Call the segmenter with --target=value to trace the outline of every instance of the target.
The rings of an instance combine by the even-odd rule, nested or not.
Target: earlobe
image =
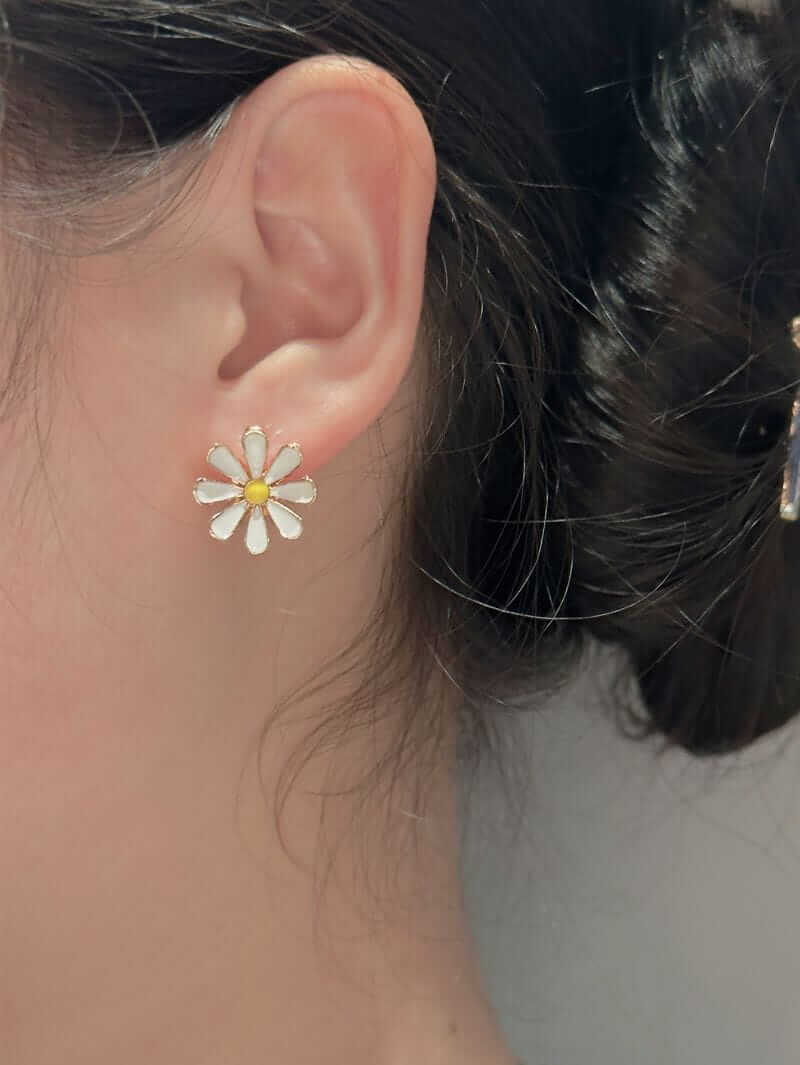
[[[429,134],[417,107],[395,80],[366,64],[325,57],[298,63],[263,84],[242,106],[251,108],[247,131],[251,147],[252,184],[250,204],[240,203],[258,240],[242,240],[242,304],[248,325],[241,343],[220,360],[220,423],[236,427],[256,421],[265,426],[277,446],[295,439],[302,442],[306,469],[317,470],[380,417],[404,377],[413,354],[421,310],[428,235],[435,188],[435,162]]]

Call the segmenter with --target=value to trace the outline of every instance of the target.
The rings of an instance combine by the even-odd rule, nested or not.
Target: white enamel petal
[[[259,555],[266,551],[269,544],[269,538],[266,521],[261,507],[257,506],[252,509],[246,532],[246,545],[251,554]]]
[[[196,502],[205,504],[221,502],[232,499],[241,498],[243,490],[240,486],[227,482],[217,482],[201,478],[196,481],[193,492]]]
[[[282,504],[271,499],[266,504],[270,516],[274,522],[281,536],[287,539],[294,540],[301,536],[303,529],[302,519],[296,514]]]
[[[299,481],[280,484],[270,488],[270,494],[272,498],[288,502],[309,504],[315,501],[317,492],[315,484],[309,477]]]
[[[244,432],[242,439],[242,445],[252,479],[260,479],[263,474],[267,451],[267,438],[263,430],[256,426],[252,426]]]
[[[298,446],[293,444],[282,447],[268,469],[266,479],[267,484],[271,485],[289,475],[301,465],[303,460],[302,454]]]
[[[241,463],[225,445],[215,445],[208,454],[207,461],[213,466],[232,480],[245,483],[250,479]]]
[[[249,508],[245,500],[234,504],[213,517],[210,526],[211,535],[216,539],[223,540],[229,539],[236,529],[244,515]]]

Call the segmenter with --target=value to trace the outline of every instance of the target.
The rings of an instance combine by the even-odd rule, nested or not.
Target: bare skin
[[[132,247],[76,260],[42,342],[39,391],[0,426],[0,492],[7,531],[0,543],[0,853],[0,1028],[5,1055],[17,1065],[345,1065],[512,1065],[479,981],[459,886],[452,744],[444,745],[419,803],[413,771],[386,802],[378,793],[361,812],[353,798],[328,799],[321,836],[322,791],[355,780],[388,734],[365,733],[312,760],[295,783],[278,839],[270,787],[335,689],[302,703],[268,733],[257,765],[259,731],[282,696],[317,673],[358,632],[386,565],[392,531],[366,542],[397,490],[412,410],[427,235],[435,185],[434,151],[418,110],[392,78],[365,65],[328,58],[294,64],[242,101],[195,186],[164,224]],[[191,489],[215,440],[237,449],[242,430],[255,422],[269,430],[272,448],[297,439],[320,492],[297,544],[275,540],[259,559],[246,553],[241,528],[229,543],[213,542]],[[335,840],[335,859],[321,894],[314,869]],[[1,351],[11,356],[13,325]]]

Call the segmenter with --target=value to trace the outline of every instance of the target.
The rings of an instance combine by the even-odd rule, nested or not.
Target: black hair
[[[648,714],[627,707],[631,719],[698,754],[736,749],[788,719],[797,709],[797,531],[778,519],[780,482],[792,395],[800,377],[787,323],[800,309],[800,223],[798,217],[800,13],[788,0],[770,15],[747,16],[721,3],[686,0],[479,0],[357,0],[40,0],[3,2],[3,195],[12,218],[39,218],[14,233],[53,232],[68,218],[74,232],[84,208],[153,173],[153,161],[208,144],[235,102],[286,63],[318,52],[361,55],[385,67],[407,87],[428,122],[436,147],[439,177],[429,244],[423,333],[429,360],[393,563],[387,575],[383,609],[364,633],[374,641],[370,677],[331,720],[345,729],[381,685],[409,680],[421,698],[409,699],[393,760],[415,749],[410,737],[437,731],[431,701],[421,697],[437,675],[460,689],[465,734],[489,742],[498,713],[525,686],[550,686],[569,669],[588,635],[624,647],[639,679]]]
[[[631,653],[654,727],[679,744],[700,753],[732,750],[783,723],[798,710],[798,632],[796,602],[799,583],[797,530],[781,521],[778,507],[792,399],[800,381],[800,357],[789,330],[800,298],[800,225],[793,209],[800,187],[800,115],[796,80],[800,43],[797,8],[788,8],[770,19],[709,7],[677,22],[668,45],[658,48],[649,79],[630,85],[635,131],[621,154],[617,200],[605,215],[603,248],[592,273],[592,302],[580,325],[580,381],[562,413],[564,471],[576,562],[570,608],[602,639],[622,643]]]

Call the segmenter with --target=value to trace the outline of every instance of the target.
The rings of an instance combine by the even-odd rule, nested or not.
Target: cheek
[[[25,1028],[25,1012],[35,1016],[49,996],[44,985],[63,983],[79,951],[79,934],[97,919],[96,891],[105,842],[119,835],[111,820],[115,780],[119,775],[118,747],[111,721],[83,712],[87,679],[83,672],[62,667],[58,673],[42,672],[10,685],[0,708],[0,850],[4,872],[0,880],[0,1000]]]
[[[0,981],[0,1031],[8,1031],[4,1015],[33,1030],[46,1018],[67,1031],[75,997],[83,1012],[94,997],[121,992],[107,984],[107,972],[121,980],[122,959],[154,952],[168,939],[170,914],[158,897],[159,874],[173,862],[189,871],[179,887],[190,898],[191,855],[184,855],[192,801],[203,788],[200,772],[189,779],[187,745],[203,735],[203,712],[200,706],[194,736],[168,709],[177,692],[160,685],[159,697],[144,677],[133,699],[120,681],[135,665],[115,655],[111,641],[97,643],[95,651],[76,666],[51,658],[50,668],[12,678],[0,708]]]
[[[10,892],[22,903],[31,891],[53,892],[91,875],[92,866],[139,821],[155,774],[184,759],[186,736],[198,736],[209,717],[203,697],[203,672],[190,658],[192,649],[174,638],[180,628],[175,615],[129,607],[130,631],[95,614],[88,607],[86,599],[69,599],[66,587],[54,588],[51,615],[36,631],[19,623],[12,654],[3,646],[0,691],[0,864],[14,876],[0,875],[0,915],[6,913]],[[142,612],[149,618],[148,649],[142,647]]]
[[[80,834],[102,821],[111,795],[134,782],[133,772],[136,752],[143,749],[137,730],[143,727],[114,690],[113,671],[119,666],[109,645],[99,644],[95,652],[77,656],[67,641],[62,647],[52,641],[44,654],[31,648],[29,660],[38,664],[27,669],[6,664],[5,688],[0,709],[0,851],[17,869],[52,866],[54,872],[71,861],[71,848]],[[0,896],[5,883],[0,877]]]

